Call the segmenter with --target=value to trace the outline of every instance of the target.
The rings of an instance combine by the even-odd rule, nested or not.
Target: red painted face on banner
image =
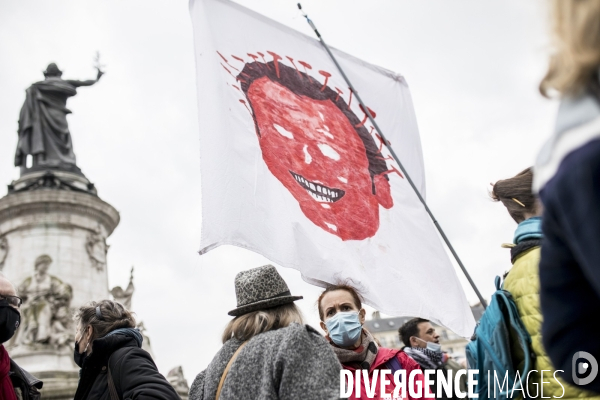
[[[248,89],[247,96],[254,112],[263,159],[271,172],[291,193],[298,202],[302,211],[313,223],[344,240],[361,240],[373,236],[379,228],[379,203],[389,209],[393,204],[388,180],[382,175],[376,175],[372,181],[369,171],[369,163],[363,142],[349,120],[331,100],[316,100],[296,94],[284,86],[271,80],[267,76],[254,80]],[[374,181],[376,195],[371,189]]]

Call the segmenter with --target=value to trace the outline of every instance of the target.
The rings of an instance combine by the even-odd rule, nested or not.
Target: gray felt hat
[[[240,316],[255,311],[290,303],[303,298],[302,296],[292,296],[287,285],[274,266],[270,265],[263,266],[238,273],[235,278],[235,288],[237,300],[237,308],[231,310],[228,314],[234,316]]]

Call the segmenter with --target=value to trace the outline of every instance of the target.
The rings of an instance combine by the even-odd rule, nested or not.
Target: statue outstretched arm
[[[97,77],[96,79],[80,81],[81,80],[66,80],[68,83],[76,87],[87,86],[91,86],[98,82],[103,74],[105,73],[99,69],[98,70]]]

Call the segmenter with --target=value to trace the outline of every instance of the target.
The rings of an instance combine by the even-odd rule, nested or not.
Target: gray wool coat
[[[259,334],[251,339],[238,355],[231,367],[225,381],[219,400],[246,399],[277,400],[294,400],[301,399],[320,400],[339,399],[341,366],[329,343],[311,326],[294,323],[287,327]],[[190,387],[189,400],[214,400],[219,382],[223,372],[230,359],[242,342],[236,339],[230,339],[222,347],[207,368],[198,375]]]

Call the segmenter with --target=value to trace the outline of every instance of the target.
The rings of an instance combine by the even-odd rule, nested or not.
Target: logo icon
[[[594,356],[587,352],[583,351],[578,351],[580,352],[575,353],[572,359],[572,375],[574,383],[578,385],[586,385],[590,383],[595,379],[598,374],[598,363]],[[584,378],[579,377],[585,374],[589,372],[588,376]]]

